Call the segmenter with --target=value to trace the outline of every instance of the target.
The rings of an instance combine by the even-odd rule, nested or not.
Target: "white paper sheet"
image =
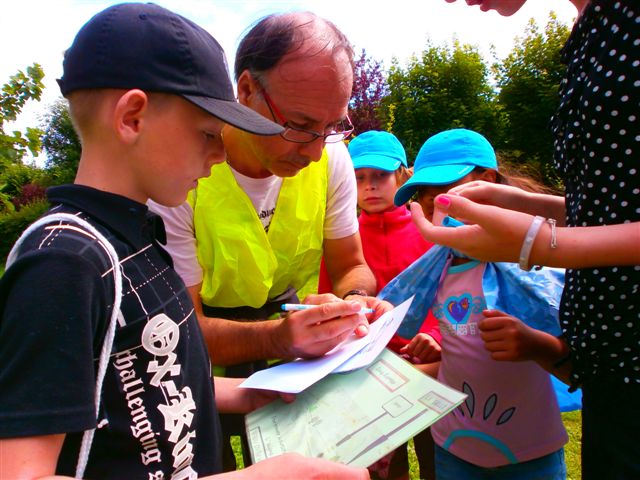
[[[330,373],[336,373],[349,371],[369,365],[384,349],[399,326],[411,304],[413,296],[391,311],[384,314],[369,326],[369,333],[364,337],[358,338],[352,337],[340,346],[324,356],[308,360],[298,359],[292,362],[280,365],[257,372],[250,376],[239,386],[245,388],[252,388],[270,390],[291,393],[299,393]]]

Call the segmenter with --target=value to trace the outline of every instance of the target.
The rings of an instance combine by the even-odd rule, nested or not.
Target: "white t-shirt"
[[[356,208],[357,204],[357,190],[353,165],[346,146],[343,142],[332,144],[326,144],[329,174],[327,194],[327,209],[325,217],[324,239],[338,239],[350,236],[358,231],[358,225]],[[193,211],[188,201],[177,207],[166,207],[149,200],[147,203],[151,211],[155,212],[163,218],[167,234],[167,248],[173,259],[174,267],[188,287],[202,282],[203,273],[197,259],[193,215]],[[273,215],[283,178],[275,176],[257,179],[245,176],[231,169],[239,185],[251,200],[263,225],[267,230]]]

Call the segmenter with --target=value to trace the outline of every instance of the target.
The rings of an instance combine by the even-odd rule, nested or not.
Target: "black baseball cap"
[[[161,92],[179,95],[211,114],[238,128],[258,135],[276,135],[284,128],[236,101],[230,79],[224,51],[218,42],[204,29],[187,19],[158,5],[147,3],[124,3],[109,7],[94,16],[80,30],[64,56],[62,78],[57,80],[63,96],[80,89],[110,88],[129,89],[136,88],[150,92]]]

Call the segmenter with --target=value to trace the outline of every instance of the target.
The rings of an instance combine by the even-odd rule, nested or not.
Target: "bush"
[[[3,265],[6,261],[6,258],[11,248],[20,235],[29,225],[46,211],[49,207],[49,203],[45,200],[41,199],[23,206],[19,211],[0,213],[0,231],[4,233],[0,238],[0,256]]]
[[[47,180],[45,172],[35,167],[20,163],[18,164],[0,165],[0,214],[5,214],[13,211],[17,209],[13,202],[13,199],[22,195],[23,186],[29,184],[36,184],[44,187],[49,186],[42,180]],[[31,192],[29,195],[36,192]]]
[[[45,188],[35,183],[29,183],[22,186],[21,190],[20,195],[13,198],[12,201],[17,211],[18,210],[31,203],[42,200],[46,197]]]

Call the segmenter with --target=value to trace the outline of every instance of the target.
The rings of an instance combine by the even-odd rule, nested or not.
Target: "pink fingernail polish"
[[[447,196],[443,195],[439,195],[436,199],[435,201],[439,204],[446,207],[450,206],[451,202],[451,201]]]

